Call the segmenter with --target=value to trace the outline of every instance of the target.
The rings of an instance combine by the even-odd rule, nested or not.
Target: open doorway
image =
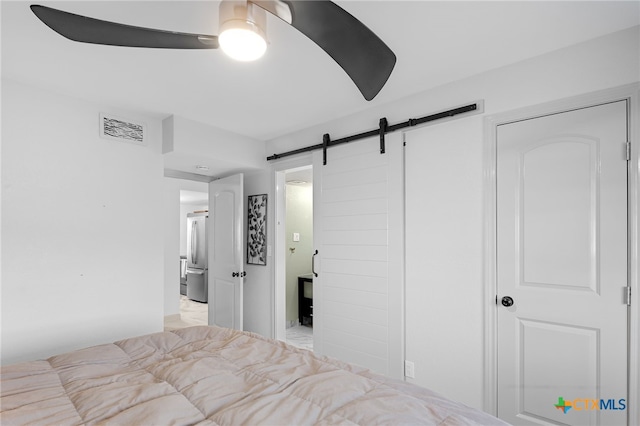
[[[180,258],[180,292],[175,296],[179,298],[179,315],[173,315],[165,320],[165,329],[171,329],[182,328],[195,325],[206,325],[208,321],[208,301],[207,294],[202,292],[206,291],[204,269],[199,283],[197,269],[195,274],[188,274],[190,267],[188,260],[188,256],[193,243],[197,241],[197,237],[190,232],[194,227],[189,227],[191,218],[205,215],[208,210],[208,190],[207,183],[197,182],[190,182],[190,187],[201,186],[202,188],[195,188],[188,190],[180,189],[180,220],[179,224]],[[199,223],[200,227],[198,235],[201,235],[201,249],[205,248],[206,232],[203,228],[204,223]],[[206,251],[198,257],[206,260]]]
[[[277,274],[276,288],[279,298],[284,303],[276,304],[276,309],[285,311],[277,314],[278,321],[276,333],[291,345],[312,350],[313,346],[313,285],[312,266],[313,244],[313,177],[311,165],[279,172],[279,180],[282,184],[278,202],[283,214],[279,215],[278,238],[278,255],[283,261],[277,262],[279,270]]]

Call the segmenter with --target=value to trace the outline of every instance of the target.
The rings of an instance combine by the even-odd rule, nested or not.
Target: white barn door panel
[[[322,165],[322,151],[314,152],[314,245],[318,252],[314,259],[315,271],[319,274],[314,280],[314,348],[316,352],[369,368],[379,373],[400,377],[402,359],[401,348],[401,274],[390,251],[389,230],[390,216],[400,215],[400,210],[390,206],[389,185],[390,175],[395,173],[396,167],[390,167],[390,161],[399,166],[400,139],[398,135],[385,154],[380,154],[378,140],[374,138],[332,147],[327,152],[328,160],[326,165]],[[390,279],[390,268],[394,273]]]

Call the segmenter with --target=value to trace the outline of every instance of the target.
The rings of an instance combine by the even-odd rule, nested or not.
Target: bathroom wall
[[[297,279],[299,275],[311,273],[311,259],[313,246],[312,185],[308,184],[286,184],[286,193],[286,261],[286,316],[287,326],[297,324],[298,318],[298,288]],[[299,241],[294,241],[294,233],[299,234]]]

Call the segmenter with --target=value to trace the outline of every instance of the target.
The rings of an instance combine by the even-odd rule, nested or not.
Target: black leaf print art
[[[248,197],[248,226],[247,249],[247,264],[266,265],[266,223],[267,201],[267,194],[253,195]]]

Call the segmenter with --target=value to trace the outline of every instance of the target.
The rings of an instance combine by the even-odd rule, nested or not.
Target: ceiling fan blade
[[[187,49],[218,49],[218,36],[182,33],[133,26],[100,20],[79,15],[39,5],[31,5],[31,10],[39,19],[53,30],[65,37],[74,41],[87,43],[118,46],[152,48]]]
[[[282,1],[289,6],[291,13],[291,25],[300,31],[313,41],[335,60],[350,77],[367,100],[373,99],[386,83],[396,63],[396,56],[386,44],[374,33],[361,22],[333,2],[326,0],[311,0],[309,1]]]

